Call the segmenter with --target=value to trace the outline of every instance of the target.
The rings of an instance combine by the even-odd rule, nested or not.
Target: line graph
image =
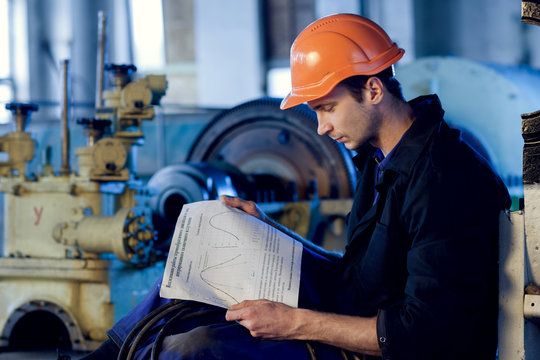
[[[237,303],[240,302],[231,294],[244,290],[244,289],[241,283],[235,282],[236,275],[238,270],[236,267],[245,265],[246,261],[238,261],[243,256],[239,254],[231,258],[215,265],[204,268],[200,273],[201,280],[214,289]]]
[[[229,237],[220,238],[219,244],[214,243],[212,247],[215,248],[237,248],[240,244],[240,239],[235,234],[228,230],[223,228],[222,222],[226,221],[226,218],[230,218],[230,225],[234,219],[230,212],[223,212],[213,215],[208,221],[209,225],[214,229],[222,232],[228,235]],[[217,217],[220,220],[218,225]]]

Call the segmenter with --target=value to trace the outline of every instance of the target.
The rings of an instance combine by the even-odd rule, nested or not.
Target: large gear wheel
[[[353,196],[356,174],[351,154],[342,144],[337,143],[328,136],[318,136],[317,131],[317,121],[315,113],[304,104],[284,111],[279,109],[280,99],[264,98],[242,104],[218,114],[203,131],[190,150],[187,161],[192,162],[223,163],[233,166],[248,176],[267,176],[284,180],[295,189],[295,200],[306,200],[316,198],[349,198]],[[255,199],[261,201],[265,199]]]

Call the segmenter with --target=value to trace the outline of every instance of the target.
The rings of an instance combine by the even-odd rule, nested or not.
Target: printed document
[[[171,244],[160,291],[161,297],[198,301],[226,308],[243,300],[264,299],[281,302],[294,307],[298,307],[298,298],[303,247],[301,243],[260,220],[240,210],[228,207],[218,200],[195,202],[184,206],[177,221]]]

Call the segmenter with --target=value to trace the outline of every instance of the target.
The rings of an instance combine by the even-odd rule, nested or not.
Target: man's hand
[[[267,223],[270,223],[268,216],[257,206],[257,204],[252,201],[243,200],[243,199],[226,195],[221,195],[219,198],[220,201],[227,206],[239,209]]]
[[[248,329],[253,337],[269,340],[285,340],[298,339],[296,319],[296,312],[299,310],[284,304],[267,300],[246,300],[230,307],[226,314],[226,320],[231,321],[236,321],[240,324]]]
[[[226,320],[237,322],[248,329],[253,337],[266,340],[310,340],[317,341],[355,352],[380,356],[381,352],[378,346],[376,325],[377,317],[366,318],[355,316],[350,316],[319,312],[307,309],[294,308],[284,304],[267,300],[247,300],[230,307],[226,314]]]

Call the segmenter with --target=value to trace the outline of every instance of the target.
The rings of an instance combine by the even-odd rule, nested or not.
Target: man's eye
[[[323,111],[328,112],[332,112],[334,109],[334,105],[328,105],[324,107],[323,110]]]

